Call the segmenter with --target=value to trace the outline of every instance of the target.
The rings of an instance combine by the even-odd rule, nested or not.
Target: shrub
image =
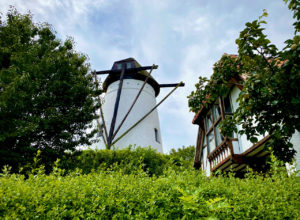
[[[195,146],[190,146],[186,147],[184,146],[181,148],[175,149],[171,149],[169,156],[169,160],[170,159],[172,164],[176,164],[178,166],[191,167],[193,166],[194,157],[195,153]]]
[[[77,168],[81,169],[84,174],[89,174],[92,170],[105,169],[110,169],[113,167],[114,170],[118,169],[122,169],[122,172],[128,174],[136,170],[140,166],[150,175],[161,175],[170,162],[168,156],[162,154],[157,152],[150,147],[146,148],[136,147],[129,147],[124,149],[118,150],[85,150],[79,153],[72,153],[66,154],[64,159],[62,161],[61,168],[71,171]]]
[[[41,172],[35,175],[31,174],[26,180],[23,175],[9,174],[6,170],[0,178],[0,218],[7,219],[32,219],[36,218],[43,219],[123,219],[197,219],[201,218],[214,219],[300,219],[300,208],[300,179],[295,176],[277,175],[266,177],[251,175],[244,179],[235,178],[231,176],[227,177],[222,176],[207,178],[201,172],[190,169],[186,169],[179,171],[170,167],[160,176],[150,176],[138,168],[135,173],[126,174],[121,170],[114,171],[110,170],[100,170],[83,175],[78,169],[63,177],[56,169],[54,173],[46,175]]]

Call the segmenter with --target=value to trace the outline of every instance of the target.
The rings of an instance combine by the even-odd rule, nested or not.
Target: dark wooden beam
[[[200,160],[203,152],[202,153],[203,141],[204,133],[199,125],[198,130],[198,132],[196,145],[194,161],[194,168],[196,169],[200,169],[201,165],[201,162],[204,162]]]
[[[104,140],[105,138],[104,144],[105,142],[105,146],[107,146],[108,134],[106,125],[103,112],[102,105],[101,101],[100,96],[97,96],[97,99],[99,105],[100,105],[99,109],[100,107],[100,116],[102,120],[103,124],[105,137]],[[97,77],[97,76],[94,71],[93,73],[96,85],[96,89],[98,90],[99,84]]]
[[[112,141],[112,138],[116,121],[120,99],[122,88],[124,76],[125,70],[125,64],[123,64],[122,69],[122,71],[120,77],[119,85],[117,93],[117,95],[114,108],[113,117],[111,123],[110,129],[109,136],[107,141],[108,149],[110,149]]]
[[[144,70],[155,69],[159,68],[158,67],[158,65],[153,65],[155,66],[147,66],[134,68],[130,68],[126,69],[126,72],[136,72]],[[96,71],[97,76],[98,75],[107,74],[114,73],[118,73],[122,72],[122,69],[114,69],[112,70]]]
[[[177,83],[173,84],[159,84],[160,88],[169,87],[175,87],[180,83]],[[180,87],[184,87],[185,85],[185,83],[182,83],[178,86]]]

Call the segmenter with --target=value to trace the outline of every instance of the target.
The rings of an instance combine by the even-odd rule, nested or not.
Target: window
[[[212,129],[207,135],[208,149],[209,153],[211,152],[216,148],[215,143],[214,132]]]
[[[154,127],[155,138],[156,142],[160,143],[158,130],[155,128]]]
[[[117,65],[117,69],[122,69],[122,64],[120,63],[118,64]]]
[[[127,62],[126,65],[127,70],[128,69],[132,68],[132,63],[131,62]]]
[[[208,110],[205,116],[203,116],[203,126],[204,132],[202,133],[203,143],[202,141],[201,163],[202,169],[206,168],[204,163],[209,163],[206,159],[208,156],[224,143],[224,136],[221,134],[220,129],[220,122],[226,117],[233,117],[233,109],[231,100],[229,94],[228,96],[224,98],[220,98],[213,104],[211,106]],[[230,138],[236,138],[238,134],[234,133],[233,134],[228,136]]]
[[[207,131],[211,128],[212,124],[211,115],[210,113],[208,114],[207,114],[205,123],[206,125],[206,131]]]
[[[224,106],[225,114],[228,113],[226,114],[231,113],[232,113],[232,109],[229,95],[225,97],[224,100]]]
[[[218,105],[213,105],[213,109],[212,107],[213,113],[213,118],[214,122],[218,120],[221,115],[221,110],[219,105],[217,104]]]
[[[219,123],[218,123],[215,128],[216,142],[216,146],[220,145],[221,143],[224,139],[225,138],[221,135],[219,127]]]
[[[205,118],[205,135],[203,143],[203,147],[205,148],[207,147],[208,154],[215,150],[222,142],[224,139],[220,132],[219,126],[219,122],[220,122],[222,118],[221,113],[221,106],[219,102],[217,101],[211,108],[211,109],[207,114]]]
[[[225,118],[226,117],[232,117],[233,110],[231,101],[229,95],[227,96],[223,99],[224,103]],[[233,132],[231,135],[228,136],[232,138],[236,135]]]

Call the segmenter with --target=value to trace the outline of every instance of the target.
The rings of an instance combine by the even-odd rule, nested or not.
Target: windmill
[[[102,147],[109,149],[114,145],[119,146],[120,148],[129,146],[131,144],[135,144],[139,146],[151,146],[159,152],[162,152],[162,146],[159,120],[157,111],[157,107],[164,101],[179,87],[184,86],[183,82],[172,84],[159,84],[151,75],[152,71],[158,68],[158,65],[146,66],[142,66],[133,58],[126,59],[114,62],[111,70],[97,71],[93,73],[98,86],[97,75],[108,74],[103,84],[103,88],[105,93],[103,105],[99,97],[98,101],[100,104],[100,112],[101,122],[97,121],[100,134],[103,140]],[[160,88],[165,88],[167,87],[174,87],[160,102],[156,103],[156,98],[160,92]]]

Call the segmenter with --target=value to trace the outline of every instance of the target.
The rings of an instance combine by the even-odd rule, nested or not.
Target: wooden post
[[[109,149],[111,148],[112,138],[116,121],[120,99],[123,83],[124,75],[126,66],[123,63],[122,67],[122,71],[120,76],[120,80],[118,90],[115,104],[114,108],[113,117],[111,123],[109,135],[107,143],[107,148]]]
[[[228,140],[228,144],[230,151],[231,155],[234,156],[234,153],[232,141],[231,139]]]
[[[179,84],[174,83],[176,84],[159,84],[160,88],[171,87],[175,87]],[[181,82],[180,87],[184,87],[185,85],[186,84],[182,83]]]
[[[102,137],[103,141],[106,147],[107,145],[107,143],[104,137],[104,134],[103,133],[98,119],[97,118],[97,123],[98,129],[100,133],[100,134]]]
[[[194,167],[195,169],[199,169],[201,166],[202,145],[203,145],[203,136],[204,134],[199,124],[198,133],[196,147],[195,152],[194,163]]]
[[[103,113],[101,100],[99,96],[97,97],[98,103],[100,106],[100,115],[103,123],[104,129],[105,138],[106,140],[108,139],[108,135],[106,125],[104,118],[104,114]],[[94,75],[93,73],[95,80],[96,84],[96,88],[98,91],[98,82],[96,73],[94,71]],[[107,143],[105,140],[105,145],[107,145]],[[98,120],[97,122],[99,123]]]

